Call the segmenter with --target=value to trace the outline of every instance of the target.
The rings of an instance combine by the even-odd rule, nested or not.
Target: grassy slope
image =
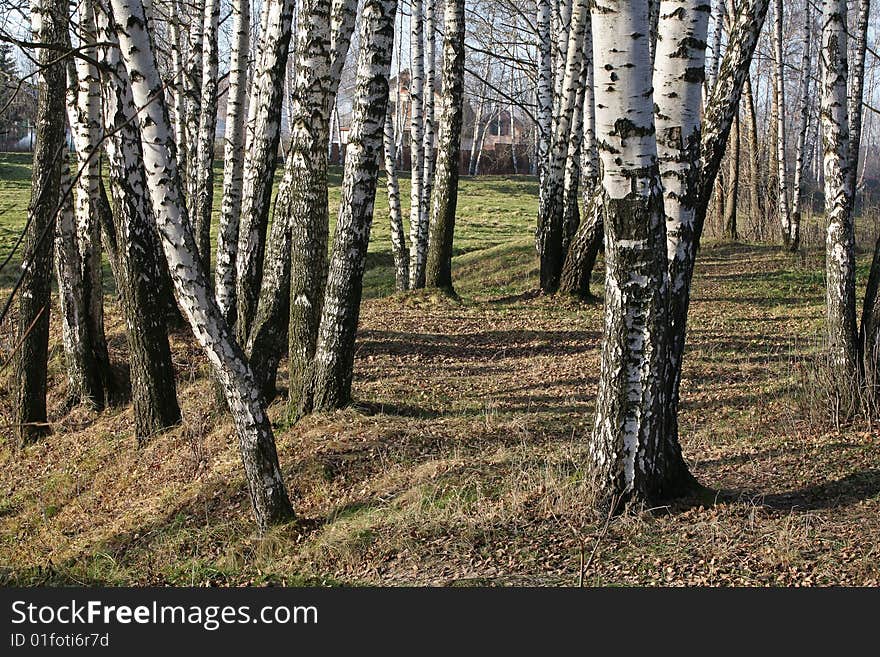
[[[853,427],[839,434],[807,421],[803,409],[814,401],[800,389],[822,320],[822,254],[795,261],[767,246],[710,244],[701,253],[694,298],[681,423],[685,454],[702,483],[724,491],[719,504],[703,499],[606,522],[592,513],[584,441],[590,430],[599,359],[601,308],[534,296],[537,265],[530,239],[535,199],[534,181],[494,178],[463,181],[454,275],[464,303],[456,304],[430,295],[386,296],[392,281],[384,194],[380,194],[356,363],[354,409],[308,418],[292,428],[283,422],[283,402],[273,404],[280,458],[301,520],[255,538],[230,421],[212,402],[201,353],[184,333],[173,338],[185,424],[138,449],[132,436],[130,409],[112,409],[96,416],[81,409],[53,419],[55,435],[17,455],[6,438],[0,448],[0,563],[7,583],[258,583],[577,584],[583,558],[586,584],[812,584],[835,583],[877,584],[880,464],[876,433]],[[112,296],[108,295],[108,330],[114,362],[125,363],[125,336]],[[53,408],[59,406],[65,388],[59,344],[54,336],[50,371]],[[5,237],[21,224],[22,202],[2,216]],[[10,189],[9,161],[0,160],[0,183]]]

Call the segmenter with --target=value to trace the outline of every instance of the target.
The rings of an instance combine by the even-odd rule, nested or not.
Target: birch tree
[[[127,72],[123,63],[109,6],[101,0],[95,3],[98,34],[98,60],[101,64],[101,86],[104,129],[108,136],[104,143],[113,207],[109,212],[98,213],[126,324],[135,435],[139,443],[180,422],[181,412],[177,401],[175,375],[167,333],[165,302],[161,297],[164,289],[161,280],[163,269],[157,258],[160,254],[150,201],[146,190],[140,132]]]
[[[194,209],[193,215],[193,225],[198,251],[206,271],[210,273],[211,253],[211,243],[210,236],[213,205],[213,161],[217,111],[218,57],[218,25],[220,10],[220,0],[205,0],[204,5],[201,75],[202,81],[198,137],[194,170],[194,180],[192,188],[194,195],[191,205]]]
[[[809,127],[810,91],[810,76],[812,19],[810,9],[810,2],[805,3],[801,63],[799,75],[798,90],[798,123],[796,147],[796,157],[792,196],[790,239],[789,249],[796,252],[800,244],[801,206],[804,182],[807,131]]]
[[[64,59],[57,56],[68,41],[67,3],[59,0],[33,0],[31,4],[31,23],[34,41],[42,45],[37,52],[37,111],[35,120],[37,139],[33,157],[31,191],[27,226],[23,247],[23,276],[20,288],[16,342],[18,350],[15,360],[14,384],[16,388],[15,420],[20,441],[24,445],[48,433],[46,397],[47,387],[50,290],[52,271],[52,240],[60,196],[62,159],[65,155],[64,131],[66,72]]]
[[[460,148],[463,114],[465,25],[464,20],[465,0],[444,0],[444,26],[442,84],[443,91],[440,121],[436,177],[431,206],[430,238],[427,265],[426,286],[444,289],[454,294],[451,269],[452,252],[458,191]]]
[[[259,60],[255,67],[250,102],[253,120],[248,133],[236,260],[236,333],[240,344],[246,344],[257,308],[260,290],[270,203],[280,137],[282,102],[292,20],[293,0],[265,0],[265,27],[262,31]]]
[[[596,63],[596,128],[603,173],[602,188],[606,230],[605,324],[595,426],[589,450],[600,488],[613,504],[629,500],[652,499],[672,485],[663,469],[666,358],[668,341],[666,295],[669,281],[664,246],[666,239],[653,112],[647,0],[598,0],[593,8],[594,56]]]
[[[289,375],[291,404],[295,400],[313,355],[326,276],[329,223],[327,200],[327,171],[330,118],[350,43],[357,13],[356,0],[335,0],[330,4],[324,1],[303,5],[297,42],[297,71],[292,104],[291,146],[287,155],[284,174],[278,190],[269,251],[256,315],[246,349],[258,382],[268,397],[273,396],[278,362],[286,347],[296,341],[296,351],[290,351]]]
[[[279,466],[271,426],[249,367],[218,307],[201,261],[198,257],[183,198],[181,181],[175,157],[175,147],[163,94],[162,82],[157,70],[141,0],[111,0],[116,23],[125,27],[116,31],[138,113],[146,176],[156,222],[166,257],[170,265],[177,298],[224,391],[236,427],[245,474],[258,527],[263,530],[269,525],[288,520],[293,514]]]
[[[358,323],[366,254],[372,223],[373,211],[388,99],[388,81],[393,50],[394,24],[396,0],[365,0],[362,11],[356,87],[346,158],[341,202],[337,222],[314,362],[313,395],[303,394],[306,401],[305,410],[329,410],[342,407],[350,402],[355,340]]]
[[[231,327],[236,324],[235,286],[236,274],[235,265],[241,204],[244,159],[241,155],[246,143],[245,126],[247,91],[247,74],[250,45],[250,0],[233,0],[232,5],[233,20],[229,80],[227,95],[227,110],[224,141],[224,162],[223,187],[217,244],[215,272],[215,294],[224,319]]]
[[[411,24],[410,53],[411,57],[410,102],[411,119],[410,130],[411,187],[410,200],[410,289],[424,288],[428,232],[422,221],[424,215],[421,209],[423,202],[424,166],[424,2],[433,0],[411,0]]]
[[[791,237],[791,219],[789,210],[786,165],[786,125],[784,113],[786,108],[785,99],[784,53],[783,34],[783,0],[774,0],[774,7],[773,45],[774,57],[775,100],[777,109],[775,126],[776,130],[777,198],[778,217],[783,235],[783,240],[786,247],[790,247]]]
[[[68,62],[67,117],[76,152],[78,170],[72,230],[60,230],[56,232],[61,241],[60,248],[66,258],[66,276],[59,276],[59,293],[68,297],[61,305],[63,325],[71,327],[82,325],[76,333],[64,332],[64,343],[68,364],[69,404],[84,402],[99,409],[112,400],[115,388],[104,331],[103,286],[101,267],[100,228],[97,218],[101,170],[98,148],[102,129],[100,81],[95,61],[96,29],[92,2],[82,2],[77,10],[80,34],[80,49],[84,56]],[[56,260],[60,249],[56,245]]]
[[[432,190],[435,172],[436,156],[434,148],[435,136],[435,94],[436,90],[435,79],[436,55],[435,20],[435,7],[437,0],[422,0],[424,12],[424,21],[425,43],[424,116],[422,184],[420,207],[420,226],[424,229],[426,242],[429,242]],[[429,256],[425,254],[426,261]]]
[[[407,291],[409,284],[409,268],[408,253],[402,215],[399,182],[396,166],[396,153],[394,127],[391,111],[386,116],[383,139],[385,172],[389,209],[389,219],[392,249],[395,269],[395,290],[400,291]],[[397,94],[399,105],[400,93]]]
[[[828,345],[833,361],[850,381],[857,374],[857,355],[854,230],[852,215],[852,190],[851,186],[847,90],[847,6],[845,0],[822,0],[822,76],[820,103],[824,150],[824,177],[825,207],[827,218],[826,249],[826,295]]]
[[[187,16],[188,30],[187,56],[184,75],[185,113],[185,127],[187,150],[181,166],[187,193],[186,200],[191,217],[197,195],[195,184],[197,161],[198,136],[202,110],[201,103],[202,86],[203,34],[203,22],[206,0],[193,0],[193,3],[183,5],[189,12]]]
[[[589,8],[586,0],[576,0],[571,15],[571,27],[569,31],[569,41],[559,102],[555,112],[548,164],[543,181],[539,187],[538,241],[541,272],[540,277],[540,288],[543,293],[550,294],[557,292],[563,264],[564,174],[572,130],[572,121],[581,91],[580,82],[582,67],[584,35],[589,25]]]

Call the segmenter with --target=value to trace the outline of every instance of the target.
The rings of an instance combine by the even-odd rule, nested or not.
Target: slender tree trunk
[[[427,227],[423,227],[421,206],[423,202],[424,160],[424,6],[425,0],[412,0],[411,5],[411,37],[410,42],[411,64],[410,96],[411,108],[410,150],[411,164],[410,224],[410,290],[425,287],[425,266],[427,255]]]
[[[60,199],[61,206],[56,219],[55,242],[55,263],[59,294],[60,314],[68,384],[67,403],[68,408],[83,402],[94,408],[100,408],[103,404],[103,392],[101,379],[91,342],[88,321],[88,308],[84,300],[84,288],[77,241],[76,221],[73,204],[73,191],[69,160],[65,155],[62,159]]]
[[[365,0],[362,10],[358,72],[341,199],[315,358],[314,410],[329,410],[342,407],[350,402],[355,340],[362,292],[362,279],[370,233],[388,97],[388,79],[393,49],[394,23],[396,0]]]
[[[477,106],[474,117],[473,134],[468,164],[468,175],[472,176],[476,175],[476,161],[479,137],[481,133],[482,120],[486,103],[485,98],[485,86],[484,84],[483,92]],[[489,69],[487,65],[487,77]]]
[[[421,209],[420,224],[425,233],[426,248],[428,248],[431,214],[431,195],[435,173],[436,155],[434,147],[435,135],[435,78],[436,56],[435,21],[435,4],[438,0],[422,0],[425,14],[424,19],[425,42],[426,46],[425,55],[425,76],[424,97],[423,174],[420,209]],[[426,253],[426,259],[430,256]]]
[[[585,193],[583,217],[570,244],[561,276],[559,292],[574,296],[584,301],[592,301],[596,297],[591,293],[590,284],[591,275],[604,240],[604,217],[602,209],[601,189],[597,190],[598,181],[594,179],[591,186],[592,194]],[[588,186],[590,178],[585,178],[583,184]]]
[[[725,181],[724,224],[724,234],[727,239],[738,240],[739,236],[737,225],[737,217],[740,171],[740,121],[738,111],[733,122],[729,138],[728,161],[728,175]]]
[[[261,43],[260,58],[255,70],[250,101],[253,114],[253,128],[248,137],[244,168],[244,176],[236,261],[236,333],[240,344],[246,344],[257,309],[261,284],[273,180],[276,171],[281,122],[282,100],[291,31],[293,0],[267,0],[266,23]]]
[[[592,31],[588,15],[588,23],[584,32],[581,66],[575,107],[573,113],[564,176],[563,213],[563,239],[562,243],[563,251],[566,255],[580,222],[579,205],[579,189],[581,178],[582,148],[584,140],[584,127],[587,120],[593,121],[585,117],[587,99],[592,104]],[[587,92],[588,84],[591,89]]]
[[[297,42],[297,70],[309,72],[298,76],[293,96],[291,144],[278,194],[258,307],[246,348],[256,380],[268,398],[274,397],[277,366],[291,339],[299,345],[290,362],[290,403],[297,398],[314,350],[327,266],[326,255],[329,226],[327,203],[327,154],[329,139],[329,121],[356,19],[356,2],[352,0],[334,0],[330,6],[325,2],[302,7],[303,17],[313,10],[321,13],[312,26],[303,18]],[[310,356],[300,360],[302,352]]]
[[[827,217],[826,252],[826,292],[828,345],[835,364],[849,380],[857,373],[857,355],[854,235],[852,213],[852,191],[851,187],[847,90],[847,0],[822,0],[822,44],[823,74],[821,86],[821,110],[824,150],[825,205]]]
[[[786,163],[785,83],[784,68],[785,70],[783,35],[783,0],[775,0],[774,27],[773,35],[774,61],[775,97],[776,107],[776,147],[778,216],[782,231],[784,244],[790,247],[791,221],[788,198]]]
[[[186,193],[186,201],[190,216],[194,216],[195,202],[197,197],[196,176],[199,129],[202,111],[201,103],[202,87],[203,33],[203,20],[206,0],[193,0],[192,4],[184,4],[183,6],[188,15],[188,48],[184,81],[186,101],[185,107],[186,119],[185,125],[187,149],[186,166],[180,170],[184,178]]]
[[[204,349],[224,390],[238,433],[243,464],[258,527],[263,531],[268,525],[288,520],[293,514],[278,462],[271,426],[249,367],[218,307],[206,273],[196,253],[196,247],[187,216],[162,87],[147,31],[141,0],[112,0],[114,17],[125,29],[117,29],[121,52],[130,78],[135,104],[143,109],[138,113],[148,187],[164,251],[170,265],[178,301],[187,317],[197,339]]]
[[[594,432],[589,448],[599,487],[612,506],[631,501],[651,500],[671,486],[664,471],[657,467],[664,450],[665,375],[667,351],[667,311],[665,293],[669,282],[664,245],[666,238],[654,126],[647,0],[597,0],[593,10],[597,140],[602,161],[606,243],[605,326]]]
[[[161,254],[144,176],[143,159],[135,105],[116,37],[116,30],[106,4],[98,1],[96,8],[99,40],[98,58],[102,65],[102,92],[104,128],[111,135],[104,143],[114,207],[111,212],[104,211],[99,213],[126,322],[126,334],[129,350],[131,393],[134,410],[135,435],[140,442],[180,422],[181,414],[176,395],[175,376],[167,334],[165,300],[161,298],[164,288],[161,282],[163,271],[168,272],[157,259]]]
[[[395,163],[396,159],[393,121],[390,110],[386,115],[383,140],[384,150],[384,159],[389,209],[392,252],[395,268],[395,290],[404,291],[408,289],[409,281],[409,275],[408,268],[409,264],[405,233],[402,217],[399,182]]]
[[[539,187],[543,187],[543,183],[546,172],[552,132],[553,100],[553,84],[551,22],[551,14],[552,0],[537,0],[536,4],[537,14],[536,29],[538,56],[536,98],[536,115],[537,143],[536,156]],[[540,251],[538,239],[539,234],[536,232],[536,250]]]
[[[217,109],[218,61],[218,26],[220,10],[220,0],[205,0],[203,32],[202,86],[200,104],[201,108],[196,156],[193,208],[195,208],[193,226],[198,249],[205,271],[210,273],[211,259],[211,241],[210,236],[213,205],[213,166]]]
[[[50,292],[52,269],[52,242],[61,188],[62,159],[66,156],[64,110],[66,78],[66,64],[51,47],[62,49],[68,41],[67,3],[53,0],[33,0],[31,4],[32,28],[35,42],[49,46],[38,50],[36,140],[33,158],[31,189],[27,228],[23,245],[23,277],[19,293],[19,304],[14,382],[16,389],[16,421],[20,443],[27,444],[48,433],[46,397],[47,387]]]
[[[809,1],[805,4],[804,19],[804,37],[802,43],[802,55],[798,89],[799,93],[798,106],[799,122],[797,135],[795,168],[792,195],[790,238],[789,248],[794,252],[798,251],[800,239],[801,211],[801,203],[803,195],[803,180],[805,164],[806,137],[809,125],[809,97],[811,29],[812,20]]]
[[[761,161],[758,137],[757,116],[751,82],[751,76],[746,76],[743,92],[747,123],[749,150],[749,208],[750,218],[754,226],[759,227],[764,226],[764,207],[762,193],[763,188],[760,161]]]
[[[170,6],[171,14],[169,24],[169,37],[171,42],[172,74],[173,83],[171,87],[173,115],[178,162],[184,171],[186,166],[188,146],[186,140],[186,98],[185,85],[186,75],[184,69],[184,41],[181,35],[182,20],[180,8],[180,0],[170,0]]]
[[[458,191],[460,148],[463,112],[464,75],[465,0],[445,0],[442,84],[443,88],[436,181],[431,206],[432,210],[426,285],[430,287],[441,288],[453,293],[451,265]]]
[[[554,120],[548,167],[539,190],[538,240],[540,263],[540,289],[545,295],[557,292],[564,262],[563,239],[564,197],[564,171],[570,143],[574,115],[580,92],[584,37],[590,22],[587,0],[577,0],[572,10],[564,78],[561,97]]]
[[[247,70],[250,42],[250,0],[232,0],[233,21],[229,81],[227,93],[227,111],[225,131],[223,191],[218,233],[215,278],[215,293],[225,321],[232,327],[236,322],[236,258],[243,183],[243,162],[242,151],[245,146],[245,106],[247,99]]]

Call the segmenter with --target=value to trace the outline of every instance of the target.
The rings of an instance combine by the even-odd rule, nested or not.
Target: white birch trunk
[[[293,514],[279,466],[271,426],[249,367],[218,307],[204,269],[198,257],[183,197],[181,181],[174,155],[174,144],[160,78],[151,46],[141,0],[112,0],[113,13],[118,25],[124,25],[126,29],[116,29],[123,60],[128,71],[135,105],[140,109],[138,114],[148,188],[164,251],[170,267],[178,301],[207,356],[223,389],[236,426],[245,473],[258,526],[262,531],[269,525],[290,519]]]
[[[232,327],[236,321],[235,283],[236,279],[235,261],[236,257],[243,178],[243,161],[242,152],[245,146],[245,106],[247,98],[247,69],[250,41],[250,0],[233,0],[232,7],[233,18],[229,81],[227,96],[227,111],[224,141],[224,162],[223,191],[218,233],[215,278],[215,290],[217,301],[226,322]]]
[[[422,219],[425,215],[422,211],[424,172],[424,13],[423,5],[426,0],[412,0],[410,47],[411,59],[410,100],[411,104],[411,127],[410,132],[411,146],[410,243],[410,289],[424,288],[425,268],[427,253],[427,227],[423,226]]]
[[[776,136],[777,190],[777,205],[778,217],[783,235],[783,239],[786,246],[790,245],[791,225],[791,218],[789,209],[786,164],[786,153],[787,147],[785,113],[786,108],[785,99],[784,53],[783,34],[783,0],[775,0],[774,27],[773,36],[775,89],[776,109]]]
[[[401,209],[399,182],[395,163],[396,159],[393,121],[390,111],[386,115],[383,139],[387,194],[388,198],[391,242],[395,268],[395,290],[400,291],[407,291],[409,283],[409,277],[408,268],[409,264],[405,233]]]
[[[845,379],[851,380],[857,373],[854,229],[852,215],[852,191],[851,187],[847,90],[847,0],[822,0],[822,44],[821,53],[823,68],[820,95],[824,150],[824,185],[827,220],[826,247],[826,295],[828,344],[832,358]]]
[[[809,106],[811,47],[811,37],[812,19],[809,3],[806,3],[804,13],[804,25],[802,47],[801,69],[799,74],[798,125],[796,148],[796,159],[792,195],[791,219],[789,241],[789,246],[792,251],[797,251],[800,243],[801,203],[803,193],[806,152],[806,138],[809,126]]]
[[[435,152],[434,148],[435,134],[435,72],[436,62],[435,13],[435,4],[437,0],[422,0],[425,13],[425,77],[424,94],[423,177],[420,206],[421,212],[419,222],[425,233],[424,240],[427,248],[429,232],[431,196],[435,170]]]

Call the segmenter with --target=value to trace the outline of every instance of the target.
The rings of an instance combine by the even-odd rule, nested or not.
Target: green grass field
[[[385,189],[380,184],[355,364],[354,408],[287,424],[283,398],[270,405],[281,464],[299,520],[256,537],[231,422],[225,410],[216,406],[203,354],[184,331],[172,337],[184,423],[139,448],[132,434],[130,407],[62,412],[65,384],[57,324],[53,329],[49,375],[52,436],[20,452],[6,435],[0,442],[0,584],[257,584],[608,585],[775,585],[880,584],[880,432],[864,418],[836,427],[821,392],[824,256],[815,246],[795,258],[770,245],[705,241],[698,260],[682,389],[681,436],[685,456],[698,480],[716,493],[606,520],[595,513],[585,451],[592,426],[602,325],[602,306],[535,295],[538,268],[532,242],[537,193],[534,179],[498,177],[462,180],[453,273],[461,301],[428,294],[393,295]],[[26,158],[0,155],[3,250],[22,226],[30,183]],[[125,329],[113,295],[107,294],[107,330],[113,363],[126,363]],[[0,424],[9,425],[9,373],[3,373]],[[336,208],[340,171],[332,171],[331,207]],[[858,254],[862,285],[869,254]],[[286,368],[281,366],[279,386],[286,387]]]

